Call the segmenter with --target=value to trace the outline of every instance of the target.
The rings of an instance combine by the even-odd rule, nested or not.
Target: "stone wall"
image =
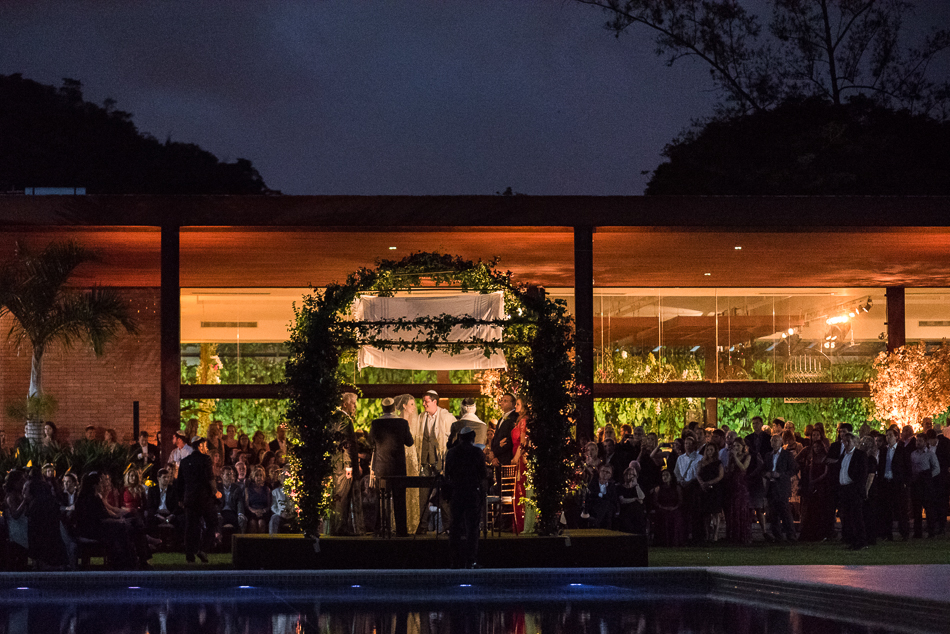
[[[160,341],[159,290],[148,288],[125,288],[117,290],[129,301],[131,313],[137,321],[139,331],[137,335],[122,334],[107,346],[104,356],[97,358],[88,344],[75,345],[69,350],[64,350],[61,345],[55,345],[44,354],[44,391],[58,399],[58,411],[50,418],[58,425],[58,439],[72,442],[81,437],[86,425],[95,425],[100,439],[106,428],[116,429],[120,442],[131,443],[133,430],[133,401],[139,401],[140,427],[154,435],[159,429],[160,403]],[[6,337],[13,319],[7,314],[0,322],[0,407],[7,448],[23,434],[23,423],[8,416],[5,410],[11,402],[25,399],[29,388],[31,349],[27,342],[18,350]]]

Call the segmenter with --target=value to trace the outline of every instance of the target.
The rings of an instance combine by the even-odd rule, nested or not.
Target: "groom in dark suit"
[[[518,418],[515,408],[515,395],[506,392],[499,400],[498,404],[503,413],[498,423],[491,445],[494,456],[504,465],[511,464],[514,456],[511,435]]]
[[[396,415],[394,399],[386,398],[382,401],[383,416],[372,421],[370,428],[370,443],[374,449],[371,467],[374,477],[383,478],[390,476],[406,476],[406,464],[405,447],[413,446],[413,440],[408,421]],[[404,487],[391,489],[397,536],[407,536],[406,494]]]

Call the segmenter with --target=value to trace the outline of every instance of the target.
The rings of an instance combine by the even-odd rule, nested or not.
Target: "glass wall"
[[[594,334],[597,362],[595,381],[609,383],[652,383],[682,381],[848,382],[865,380],[873,358],[886,347],[885,298],[883,289],[784,289],[762,288],[732,289],[677,289],[599,288],[594,294]],[[573,309],[571,291],[555,289],[550,294],[565,299]]]
[[[918,342],[926,342],[937,345],[943,341],[950,338],[950,288],[908,288],[905,292],[905,317],[906,339],[907,343]]]

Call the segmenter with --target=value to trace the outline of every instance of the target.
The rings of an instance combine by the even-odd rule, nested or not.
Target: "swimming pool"
[[[206,632],[210,634],[259,633],[465,633],[633,633],[686,632],[753,634],[778,632],[874,634],[947,631],[948,605],[813,585],[778,584],[700,569],[623,569],[601,570],[551,569],[546,570],[265,572],[69,573],[0,574],[0,633],[140,633]]]

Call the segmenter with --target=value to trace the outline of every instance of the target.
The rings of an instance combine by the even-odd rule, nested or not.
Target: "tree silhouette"
[[[170,141],[160,142],[150,135],[137,132],[130,113],[115,109],[116,100],[106,98],[103,107],[83,100],[81,82],[66,78],[59,89],[15,75],[0,76],[0,192],[35,186],[66,187],[86,187],[88,194],[271,194],[260,175],[249,160],[238,159],[232,163],[223,162],[197,145]]]

